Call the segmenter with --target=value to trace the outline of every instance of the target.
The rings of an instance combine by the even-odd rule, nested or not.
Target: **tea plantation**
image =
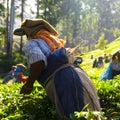
[[[4,75],[0,76],[0,120],[57,120],[55,109],[54,107],[49,100],[44,89],[41,85],[36,82],[33,89],[32,93],[29,95],[25,95],[19,94],[20,92],[20,88],[21,88],[23,84],[21,83],[17,83],[11,84],[11,80],[7,85],[1,84],[4,76],[2,76]],[[106,52],[107,53],[111,53],[117,48],[120,46],[120,40],[115,40],[117,41],[110,44],[112,45],[108,45],[108,48],[104,51],[99,50],[93,51],[84,55],[83,56],[83,63],[80,65],[87,73],[94,83],[96,87],[100,102],[102,110],[102,112],[90,111],[84,112],[84,108],[82,112],[77,111],[73,114],[70,115],[70,119],[73,120],[95,120],[99,117],[102,120],[120,120],[120,75],[117,76],[113,79],[104,81],[99,78],[99,77],[108,64],[104,64],[104,68],[92,68],[92,64],[93,60],[90,59],[90,55],[92,54],[96,57],[102,55]],[[118,45],[118,47],[113,47],[111,46],[116,46],[114,45]],[[118,41],[119,45],[115,43]]]

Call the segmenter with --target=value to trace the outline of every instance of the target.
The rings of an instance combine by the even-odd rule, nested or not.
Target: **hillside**
[[[86,53],[82,56],[83,60],[82,64],[80,65],[91,77],[91,74],[95,73],[93,74],[95,74],[98,69],[97,70],[92,68],[93,61],[94,59],[99,57],[102,56],[104,57],[104,54],[110,55],[111,53],[111,55],[116,51],[119,49],[120,49],[120,37],[118,38],[109,44],[107,46],[105,50],[96,49],[96,50],[88,52],[89,53]],[[106,68],[108,64],[104,64],[104,68],[99,69],[101,72],[100,73]],[[93,59],[91,59],[91,55],[93,55]]]
[[[91,51],[87,53],[84,55],[83,54],[83,58],[90,58],[92,54],[94,57],[104,56],[104,54],[111,54],[115,52],[116,50],[120,49],[120,37],[118,38],[110,43],[110,44],[107,45],[106,49],[103,50],[97,49],[93,51]]]

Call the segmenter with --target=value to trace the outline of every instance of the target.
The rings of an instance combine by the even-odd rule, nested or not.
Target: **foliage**
[[[118,37],[118,38],[109,44],[107,46],[106,53],[110,53],[110,54],[115,52],[116,50],[120,49],[120,37]]]
[[[0,47],[3,46],[4,42],[3,39],[0,38]]]
[[[12,59],[8,59],[5,52],[0,52],[0,73],[6,73],[10,71],[8,70],[10,70],[12,65],[15,65],[19,63],[24,63],[22,64],[26,65],[26,58],[24,54],[22,55],[21,53],[21,55],[17,52],[13,52],[13,56]]]
[[[0,27],[0,35],[3,34],[5,34],[5,28],[4,27]]]
[[[75,112],[75,113],[70,115],[70,119],[73,120],[95,120],[99,119],[103,120],[107,120],[107,119],[102,112],[97,112],[88,110],[87,112],[82,112],[84,111],[79,112]]]
[[[28,2],[28,0],[24,1],[25,0],[19,1],[14,1],[15,3],[15,7],[14,4],[11,4],[11,0],[7,1],[3,0],[0,4],[0,21],[1,19],[0,25],[7,29],[5,33],[2,32],[3,34],[6,38],[5,40],[6,48],[10,48],[9,47],[13,49],[14,48],[7,43],[12,42],[11,38],[12,36],[8,39],[11,34],[11,28],[12,30],[11,25],[13,28],[13,25],[18,26],[20,20],[22,20],[26,18],[27,17],[32,18],[36,16],[38,17],[36,18],[43,18],[49,22],[54,26],[58,26],[57,30],[62,38],[63,39],[67,41],[66,46],[74,47],[75,46],[80,43],[83,48],[83,46],[87,47],[87,50],[91,50],[95,49],[95,45],[98,39],[101,35],[103,32],[105,35],[105,39],[107,39],[109,43],[110,42],[114,40],[114,38],[118,37],[119,36],[119,32],[120,26],[119,27],[120,22],[119,18],[120,14],[120,10],[119,5],[120,7],[120,1],[118,0],[88,0],[63,0],[65,1],[57,0],[31,0],[34,2]],[[14,21],[10,21],[7,18],[12,17],[16,22],[14,23],[11,22],[15,22]],[[14,13],[9,10],[13,7],[15,13]],[[79,50],[84,51],[84,48]],[[17,17],[19,14],[19,18]],[[10,30],[7,28],[10,28]]]
[[[14,52],[13,55],[12,59],[14,60],[14,63],[18,63],[16,64],[23,62],[21,63],[26,64],[26,56],[23,54],[19,54],[18,52]]]
[[[1,16],[4,16],[5,13],[4,13],[5,12],[5,8],[4,5],[2,3],[0,3],[0,18]],[[1,2],[1,1],[0,1]]]
[[[116,50],[120,49],[120,37],[119,37],[110,43],[106,45],[106,49],[104,50],[105,49],[100,50],[102,49],[96,49],[92,51],[90,51],[86,53],[84,53],[83,58],[84,58],[84,62],[85,64],[88,63],[93,64],[91,63],[92,61],[93,60],[89,59],[91,56],[92,54],[94,58],[96,58],[100,56],[104,56],[104,54],[110,55],[111,54],[112,55]],[[81,66],[84,67],[84,66],[85,65]]]
[[[56,120],[56,113],[54,107],[49,100],[44,89],[36,82],[32,93],[29,95],[23,95],[19,94],[20,89],[22,85],[21,83],[16,83],[12,85],[9,84],[5,85],[0,84],[0,90],[1,88],[0,95],[0,117],[3,120],[5,120],[3,118],[5,118],[11,120],[15,119],[16,120],[23,119],[27,119],[34,120],[40,118],[44,120]],[[94,118],[99,116],[102,120],[106,120],[106,118],[112,118],[117,120],[119,118],[120,106],[120,99],[119,101],[120,95],[120,80],[119,82],[120,76],[118,76],[114,79],[113,80],[103,81],[99,79],[97,75],[101,73],[95,71],[100,71],[96,69],[94,70],[94,74],[89,73],[91,77],[97,88],[98,94],[100,98],[101,108],[102,106],[102,112],[99,113],[99,112],[90,111],[84,112],[84,110],[80,112],[77,112],[77,111],[73,114],[71,114],[71,120],[80,120],[84,118],[86,120],[91,120],[91,119],[95,120],[96,119]],[[94,77],[94,76],[96,72],[96,77]]]
[[[5,73],[9,71],[10,70],[12,65],[14,64],[13,61],[14,60],[10,60],[6,58],[6,53],[4,52],[0,52],[1,53],[0,56],[0,73],[4,73],[5,71]]]
[[[88,74],[93,81],[96,87],[98,92],[98,96],[100,97],[100,101],[102,109],[102,111],[106,114],[104,115],[108,118],[111,118],[118,119],[120,115],[120,93],[119,95],[120,91],[120,75],[116,76],[115,78],[111,80],[107,80],[105,81],[100,79],[100,76],[101,74],[107,66],[106,64],[104,68],[94,68],[94,69],[92,68],[88,70],[86,68],[85,72],[86,70]]]
[[[46,95],[46,93],[42,87],[36,83],[36,85],[34,87],[34,91],[29,95],[23,95],[19,94],[20,90],[22,84],[18,83],[13,84],[15,85],[2,85],[1,83],[0,87],[1,91],[0,92],[0,119],[3,120],[23,120],[27,119],[32,120],[51,120],[56,120],[55,116],[55,112],[54,108]]]
[[[98,44],[96,44],[96,48],[103,50],[106,49],[107,40],[103,39],[105,38],[103,33],[102,33],[98,40]]]
[[[115,37],[119,37],[120,35],[120,29],[116,28],[115,27],[114,34]]]
[[[0,119],[3,120],[20,120],[24,119],[35,120],[57,120],[55,109],[54,107],[49,100],[43,87],[36,82],[33,89],[32,93],[29,95],[25,95],[19,94],[22,83],[17,83],[4,85],[0,83]],[[119,120],[120,112],[120,85],[120,75],[117,76],[113,79],[104,81],[99,78],[100,75],[107,66],[109,64],[104,64],[104,68],[92,68],[92,64],[93,60],[91,59],[90,58],[91,53],[87,53],[87,54],[83,56],[83,62],[81,66],[87,73],[94,83],[97,89],[98,95],[100,99],[100,103],[102,108],[102,112],[97,112],[88,110],[86,113],[83,108],[82,112],[77,111],[73,114],[70,115],[70,119],[73,120],[96,120],[96,117],[100,117],[102,120],[111,119],[115,120]],[[112,45],[116,43],[120,44],[120,39],[117,39],[116,41],[108,45],[108,46],[112,47]],[[108,48],[106,49],[110,52],[109,53],[114,50],[119,48],[119,44],[117,48]],[[97,56],[102,55],[98,52],[92,51],[92,53],[96,53],[93,55],[97,57]],[[18,57],[16,53],[15,58]],[[105,53],[100,50],[102,54],[102,52]],[[24,61],[24,57],[22,60]],[[3,78],[0,81],[1,82]]]
[[[120,96],[120,75],[119,75],[114,78],[115,79],[104,81],[99,81],[97,84],[98,95],[100,96],[100,101],[102,109],[102,111],[104,111],[107,118],[110,118],[119,119],[120,115],[120,98],[119,100]]]

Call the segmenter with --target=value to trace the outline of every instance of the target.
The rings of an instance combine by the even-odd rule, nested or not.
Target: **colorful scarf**
[[[53,51],[58,48],[63,47],[65,45],[65,41],[61,39],[60,39],[56,36],[53,35],[49,32],[43,29],[42,29],[36,33],[34,37],[35,38],[40,38],[44,40],[49,46],[51,50],[52,51]]]

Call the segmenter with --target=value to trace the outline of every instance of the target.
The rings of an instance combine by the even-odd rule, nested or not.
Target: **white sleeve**
[[[24,46],[26,56],[27,58],[28,65],[31,66],[29,65],[38,61],[42,60],[46,63],[44,64],[47,65],[47,59],[43,52],[41,50],[38,46],[35,46],[37,45],[32,42],[28,42],[28,44],[26,44],[25,48]]]

